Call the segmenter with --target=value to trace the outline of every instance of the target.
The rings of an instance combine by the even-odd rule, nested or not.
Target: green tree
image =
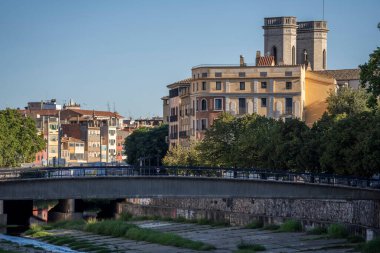
[[[340,87],[335,94],[335,92],[330,92],[330,93],[326,100],[327,104],[327,111],[332,115],[344,114],[351,115],[371,110],[367,105],[368,100],[371,96],[365,90],[361,88],[357,89],[353,89],[349,87]]]
[[[320,164],[322,172],[337,173],[335,174],[362,176],[369,177],[376,173],[380,173],[380,118],[378,113],[374,112],[363,112],[346,118],[335,119],[335,123],[326,131],[321,141],[321,147]]]
[[[369,100],[368,103],[370,107],[375,108],[378,102],[378,98],[380,95],[380,47],[377,47],[377,48],[374,52],[370,54],[369,62],[359,66],[360,70],[360,81],[363,88],[367,88],[367,91],[371,93],[372,95]]]
[[[168,145],[166,142],[166,137],[168,134],[168,125],[163,125],[153,128],[140,128],[136,130],[130,135],[126,139],[124,144],[125,150],[127,157],[127,162],[130,164],[139,164],[139,159],[143,159],[146,165],[159,165],[162,159],[165,155],[168,149]]]
[[[31,162],[35,159],[35,154],[45,148],[45,142],[43,138],[37,134],[35,123],[31,118],[22,116],[17,110],[11,109],[8,109],[0,111],[0,166],[5,167],[13,167],[18,166],[22,163]]]
[[[200,161],[199,152],[196,144],[195,143],[191,143],[189,147],[183,147],[180,145],[178,145],[174,147],[169,149],[162,161],[163,164],[169,166],[197,166],[201,164]]]

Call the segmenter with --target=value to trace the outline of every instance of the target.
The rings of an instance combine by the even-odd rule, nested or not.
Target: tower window
[[[266,89],[267,87],[267,82],[261,82],[261,87],[262,89]]]
[[[267,99],[265,98],[261,98],[261,107],[266,107],[267,105]]]
[[[323,53],[323,69],[326,69],[326,51],[324,48]]]
[[[292,88],[292,82],[286,82],[286,88],[287,90],[291,90]]]
[[[292,65],[295,65],[296,64],[295,53],[295,48],[293,45],[292,50]]]
[[[206,111],[207,109],[207,103],[206,99],[202,99],[201,104],[201,109],[202,111]]]

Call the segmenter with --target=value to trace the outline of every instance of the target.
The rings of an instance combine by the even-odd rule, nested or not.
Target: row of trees
[[[0,110],[0,167],[14,167],[26,162],[32,162],[35,158],[35,154],[45,148],[45,142],[42,136],[37,135],[37,130],[34,121],[30,118],[23,117],[17,110],[12,109]]]
[[[163,160],[166,165],[198,165],[249,168],[258,168],[278,170],[321,172],[361,176],[370,176],[380,172],[380,114],[378,109],[370,110],[366,103],[369,96],[363,89],[353,90],[349,88],[341,88],[336,95],[331,93],[328,99],[328,112],[310,128],[303,122],[297,119],[291,119],[284,121],[268,118],[254,114],[241,117],[235,117],[229,114],[222,114],[207,131],[203,141],[186,149],[182,147],[178,147],[169,151]]]

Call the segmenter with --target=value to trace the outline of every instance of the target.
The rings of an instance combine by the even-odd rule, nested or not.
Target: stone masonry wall
[[[357,229],[361,230],[369,228],[379,231],[380,227],[380,201],[364,200],[327,200],[305,199],[300,200],[290,199],[268,199],[242,198],[236,199],[228,198],[222,199],[168,198],[159,198],[155,199],[127,199],[127,201],[118,205],[118,213],[127,212],[137,215],[169,217],[173,218],[182,217],[189,219],[210,219],[216,221],[226,221],[233,225],[246,225],[254,220],[259,219],[265,223],[280,223],[289,218],[300,220],[306,227],[318,224],[342,223],[353,229]]]

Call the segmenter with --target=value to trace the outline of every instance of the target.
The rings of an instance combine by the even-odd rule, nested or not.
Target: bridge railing
[[[256,180],[279,181],[287,182],[308,183],[318,184],[337,185],[362,188],[373,188],[380,189],[380,179],[370,178],[362,178],[327,174],[305,173],[282,171],[271,171],[251,168],[243,169],[230,168],[210,167],[175,167],[165,166],[157,167],[123,166],[88,166],[84,167],[64,167],[17,169],[4,169],[0,170],[0,181],[23,179],[44,178],[59,178],[94,177],[122,177],[145,176],[176,177],[190,177],[194,178],[205,177],[233,179]]]

